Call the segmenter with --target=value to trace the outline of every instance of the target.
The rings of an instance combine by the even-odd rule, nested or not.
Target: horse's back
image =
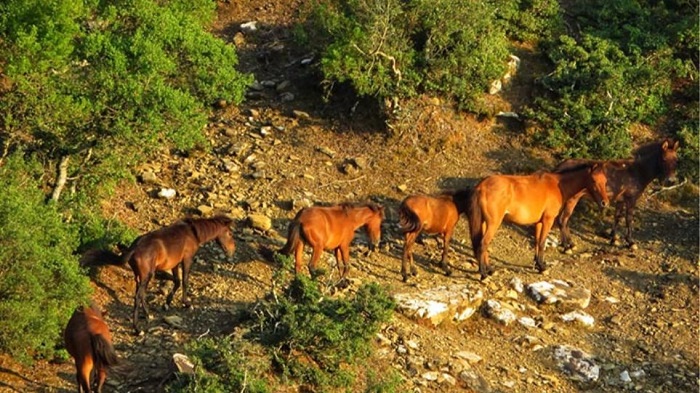
[[[85,306],[75,310],[68,323],[64,332],[64,337],[66,348],[71,356],[77,359],[79,358],[83,359],[88,356],[92,356],[91,337],[99,335],[103,336],[108,342],[111,342],[111,333],[97,306],[93,304],[89,306]]]
[[[185,257],[195,253],[199,245],[197,240],[193,231],[185,221],[179,221],[171,225],[164,227],[148,233],[141,236],[131,250],[130,264],[132,264],[132,268],[140,267],[139,271],[144,270],[143,273],[150,269],[143,269],[143,264],[153,265],[153,268],[157,270],[166,270],[171,268],[181,261]]]

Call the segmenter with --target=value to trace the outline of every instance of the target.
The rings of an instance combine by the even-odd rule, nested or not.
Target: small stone
[[[190,375],[194,375],[195,365],[186,355],[178,353],[174,353],[172,359],[173,363],[178,372],[182,374]]]
[[[240,26],[241,31],[246,32],[252,32],[257,30],[257,21],[249,21],[251,22],[242,23]]]
[[[233,37],[233,42],[236,47],[240,47],[244,45],[245,43],[245,37],[243,33],[241,32],[237,32]]]
[[[158,183],[158,179],[156,175],[153,171],[149,170],[142,172],[141,177],[141,181],[146,184],[156,184]]]
[[[201,205],[197,207],[197,211],[202,215],[206,215],[210,214],[213,210],[213,208],[209,206],[205,205]]]
[[[294,100],[295,98],[294,94],[293,94],[289,92],[282,92],[284,93],[280,94],[280,100],[283,102],[290,102]]]
[[[444,382],[452,386],[455,386],[457,382],[456,378],[455,378],[451,375],[443,372],[442,377],[444,381]]]
[[[536,322],[533,318],[527,317],[520,317],[519,319],[518,317],[518,322],[523,326],[527,327],[528,328],[535,328],[537,327]]]
[[[308,120],[310,119],[310,115],[306,112],[299,110],[293,110],[292,112],[294,117],[299,119]]]
[[[336,154],[336,152],[326,147],[321,146],[317,146],[316,149],[318,151],[326,155],[331,158],[333,158]]]
[[[279,92],[281,92],[285,90],[289,87],[291,83],[287,80],[284,80],[276,86],[276,90]]]
[[[434,381],[438,380],[439,376],[439,373],[435,371],[428,371],[430,372],[426,372],[421,375],[422,378],[429,381]]]
[[[403,192],[401,193],[406,192],[407,188],[408,188],[407,185],[403,184],[397,186],[398,191]]]
[[[165,316],[163,319],[166,323],[174,327],[181,327],[183,322],[182,318],[176,315],[172,315],[170,316]]]
[[[471,364],[479,363],[482,359],[482,357],[472,352],[464,351],[459,351],[461,352],[457,352],[454,356],[465,360]]]
[[[620,380],[625,383],[631,382],[632,380],[627,370],[625,370],[621,373],[620,374]]]
[[[576,310],[563,315],[561,315],[561,319],[567,322],[575,321],[580,323],[581,325],[589,327],[594,325],[595,320],[592,316],[580,310]]]
[[[264,215],[260,214],[252,214],[248,216],[248,222],[251,227],[262,231],[266,231],[272,228],[272,222],[270,218]]]
[[[173,189],[169,188],[162,188],[157,194],[159,198],[167,199],[171,199],[175,197],[177,192]]]

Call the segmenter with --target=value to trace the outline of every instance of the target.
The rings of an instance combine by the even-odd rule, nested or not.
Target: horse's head
[[[227,255],[230,258],[234,253],[236,248],[235,243],[232,232],[230,226],[234,221],[228,217],[222,216],[220,224],[221,224],[221,228],[219,233],[216,239],[217,242]]]
[[[378,245],[381,237],[381,226],[382,222],[385,217],[384,207],[382,206],[372,204],[368,206],[372,212],[365,225],[365,229],[370,240],[370,250],[374,251]]]
[[[590,183],[588,187],[588,190],[596,202],[602,209],[609,205],[609,199],[607,191],[607,178],[605,172],[605,163],[596,163],[589,168],[591,185]]]
[[[667,186],[677,183],[676,170],[678,162],[678,158],[679,142],[668,139],[662,143],[661,148],[660,161],[661,159],[660,165],[662,169],[659,180]]]

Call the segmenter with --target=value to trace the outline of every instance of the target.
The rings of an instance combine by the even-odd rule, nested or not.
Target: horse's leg
[[[107,375],[107,371],[104,367],[100,367],[98,370],[98,378],[97,393],[102,393],[102,388],[105,382]]]
[[[409,274],[417,275],[416,269],[413,264],[412,248],[419,233],[420,232],[406,232],[405,235],[404,249],[403,252],[401,273],[404,282],[407,282]],[[410,269],[413,269],[409,272],[409,271]]]
[[[617,237],[617,227],[621,218],[625,204],[623,200],[616,203],[613,224],[610,239],[610,244],[615,244]]]
[[[87,393],[91,393],[90,379],[93,366],[93,362],[91,357],[87,357],[81,361],[76,361],[77,376],[78,388],[79,393],[81,392],[81,390]]]
[[[442,237],[443,239],[443,249],[441,261],[440,266],[444,271],[446,276],[451,276],[452,272],[448,264],[447,259],[448,252],[451,239],[454,230],[450,229],[444,233]]]
[[[320,258],[323,251],[323,247],[314,245],[311,260],[309,264],[309,269],[311,277],[315,277],[317,267],[317,263]]]
[[[562,210],[558,218],[559,226],[560,224],[561,243],[564,249],[572,249],[575,247],[571,239],[570,229],[569,231],[568,223],[578,202],[583,195],[583,193],[580,193],[566,201]]]
[[[171,271],[173,276],[173,287],[169,293],[166,298],[165,309],[168,310],[172,303],[174,296],[174,295],[177,290],[181,285],[181,281],[179,276],[178,271],[179,266],[175,266]]]
[[[342,259],[342,255],[340,247],[337,247],[334,251],[337,266],[340,277],[343,277],[345,269],[344,262]]]
[[[295,259],[295,273],[298,274],[301,272],[302,268],[303,255],[304,247],[303,243],[300,241],[294,251]]]
[[[628,247],[632,248],[636,246],[635,245],[632,239],[632,234],[633,214],[635,206],[636,200],[634,199],[626,199],[625,202],[625,207],[626,207],[625,211],[626,235],[625,239],[627,243]]]
[[[344,269],[342,273],[342,278],[345,279],[350,270],[349,251],[349,243],[345,244],[341,244],[340,249],[343,262]]]
[[[191,303],[188,297],[188,285],[190,269],[193,261],[193,257],[183,259],[182,264],[182,272],[183,276],[182,279],[183,303],[186,308],[191,308]]]
[[[139,307],[142,307],[147,319],[150,319],[149,315],[145,300],[146,289],[151,276],[154,274],[149,273],[142,279],[137,274],[136,279],[136,288],[134,298],[133,322],[133,326],[136,331],[139,332],[138,323],[138,315]]]
[[[535,261],[537,269],[541,273],[545,271],[547,267],[544,258],[544,253],[545,249],[546,239],[553,225],[555,218],[546,214],[541,221],[536,224],[536,246]]]
[[[484,216],[484,223],[482,223],[483,237],[479,246],[479,269],[482,281],[488,276],[493,274],[494,270],[490,265],[488,247],[501,223],[504,218],[496,216],[499,217],[490,222]],[[484,226],[486,227],[484,231]]]

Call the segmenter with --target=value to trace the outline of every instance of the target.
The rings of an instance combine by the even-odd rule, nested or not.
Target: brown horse
[[[109,328],[105,322],[97,305],[93,302],[89,307],[81,307],[74,312],[67,325],[64,332],[64,340],[66,348],[75,361],[78,392],[90,393],[92,391],[91,384],[94,369],[97,374],[97,392],[101,392],[109,369],[120,363],[113,347],[111,334]]]
[[[611,243],[615,243],[617,239],[616,231],[620,219],[624,211],[627,230],[625,239],[629,247],[635,247],[631,236],[633,212],[636,204],[646,187],[656,178],[661,182],[675,182],[679,145],[678,141],[665,140],[648,144],[637,149],[634,155],[634,159],[606,161],[606,173],[609,198],[615,202],[615,213],[611,236]],[[559,217],[562,245],[567,249],[574,248],[568,226],[568,222],[580,198],[589,195],[587,191],[583,190],[567,201]],[[562,161],[553,171],[557,172],[564,171],[572,167],[583,165],[593,165],[604,161],[573,159]]]
[[[469,207],[469,201],[471,194],[471,188],[462,190],[442,193],[434,196],[422,195],[411,195],[404,199],[399,207],[400,227],[405,239],[403,253],[401,274],[405,283],[408,279],[409,273],[413,276],[417,275],[417,270],[413,262],[412,248],[417,238],[421,232],[441,235],[443,242],[443,249],[440,267],[444,270],[446,275],[451,275],[451,271],[447,262],[447,256],[450,242],[456,225],[461,214],[466,213]]]
[[[134,300],[133,323],[134,327],[138,332],[138,313],[139,305],[142,307],[147,319],[150,319],[145,297],[148,284],[157,271],[166,271],[171,270],[174,283],[173,287],[166,299],[166,308],[171,305],[174,295],[181,283],[178,274],[178,267],[182,265],[183,302],[186,307],[192,306],[187,296],[189,273],[195,254],[202,244],[215,240],[230,258],[236,249],[231,230],[232,219],[225,216],[218,216],[210,218],[194,219],[190,218],[179,221],[173,224],[145,234],[136,239],[121,256],[107,250],[102,250],[83,258],[83,265],[101,265],[108,264],[121,265],[128,262],[134,274],[136,285]]]
[[[358,205],[348,203],[327,207],[310,207],[300,210],[288,227],[288,239],[286,244],[279,252],[288,255],[294,252],[295,258],[295,270],[298,275],[301,271],[304,245],[309,244],[314,249],[309,266],[310,273],[313,277],[316,272],[316,266],[323,250],[334,250],[336,260],[341,277],[345,278],[349,270],[349,246],[357,229],[364,226],[371,243],[371,251],[378,245],[381,235],[381,224],[384,218],[384,208],[374,204],[366,204]]]
[[[488,247],[503,219],[521,225],[535,225],[535,237],[536,245],[535,260],[537,269],[541,272],[545,271],[544,252],[545,240],[564,203],[583,189],[587,190],[603,208],[608,202],[604,165],[598,164],[591,167],[584,165],[559,173],[538,173],[524,176],[502,175],[493,175],[482,180],[473,191],[469,213],[471,238],[475,256],[479,263],[479,270],[482,280],[494,272],[489,264]]]

